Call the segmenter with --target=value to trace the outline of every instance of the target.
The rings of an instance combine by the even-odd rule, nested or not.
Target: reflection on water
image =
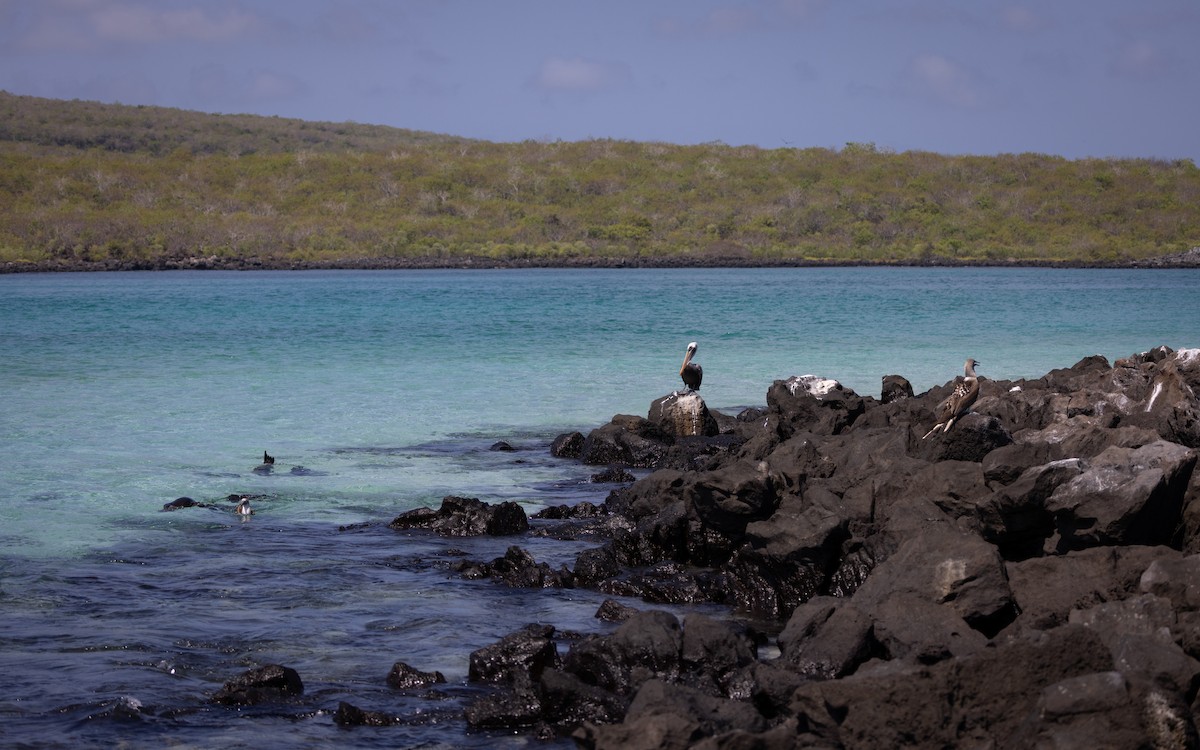
[[[516,590],[488,581],[465,581],[449,568],[457,560],[501,557],[510,544],[520,543],[540,561],[569,562],[588,542],[565,542],[542,537],[445,539],[423,532],[396,532],[380,522],[345,529],[317,524],[295,525],[264,512],[243,523],[223,509],[190,508],[172,512],[189,517],[179,532],[146,543],[130,542],[77,560],[46,560],[22,572],[4,570],[0,659],[9,698],[0,703],[9,739],[68,745],[112,746],[120,739],[147,746],[176,742],[197,746],[252,744],[371,746],[426,745],[493,747],[499,743],[524,744],[524,739],[466,734],[460,711],[482,688],[466,684],[469,653],[531,622],[551,623],[561,630],[597,633],[607,627],[592,616],[605,597],[592,591]],[[249,668],[271,662],[294,667],[305,681],[305,694],[293,702],[239,710],[207,703],[225,681]],[[384,679],[395,660],[443,673],[449,682],[435,690],[406,694],[388,688]],[[405,724],[384,729],[338,730],[330,717],[340,701],[398,716]]]

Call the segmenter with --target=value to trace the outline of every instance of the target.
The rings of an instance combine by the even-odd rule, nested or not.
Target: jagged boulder
[[[1059,555],[1033,558],[1006,563],[1006,571],[1009,584],[1020,612],[1010,630],[1016,633],[1028,630],[1049,630],[1065,624],[1072,609],[1084,609],[1099,603],[1121,599],[1138,590],[1147,570],[1157,561],[1171,562],[1180,558],[1180,552],[1165,547],[1130,546],[1108,546],[1090,548]]]
[[[909,665],[858,672],[844,679],[804,682],[794,692],[789,711],[815,735],[812,745],[887,750],[898,747],[941,747],[992,746],[1010,748],[1034,746],[1027,733],[1037,734],[1043,723],[1036,711],[1043,689],[1067,679],[1112,670],[1112,657],[1098,637],[1083,628],[1063,628],[1051,634],[983,649],[967,657],[945,660],[931,666]]]
[[[711,415],[702,397],[695,391],[680,392],[676,391],[653,401],[649,409],[648,420],[656,424],[667,433],[676,437],[707,436],[716,436],[720,431],[716,419]]]
[[[1046,540],[1054,531],[1053,515],[1047,507],[1047,500],[1059,486],[1076,478],[1084,472],[1086,466],[1080,459],[1070,458],[1051,462],[1025,470],[1014,482],[1001,486],[988,497],[977,503],[976,510],[981,536],[998,547],[1004,557],[1010,560],[1023,559],[1040,554]]]
[[[881,403],[887,404],[912,398],[914,393],[911,383],[905,378],[899,375],[886,375],[882,377],[881,392]]]
[[[1186,490],[1197,459],[1196,452],[1179,445],[1161,440],[1138,448],[1110,447],[1086,462],[1085,470],[1072,480],[1058,486],[1046,502],[1047,510],[1054,515],[1056,533],[1047,543],[1049,548],[1059,552],[1099,545],[1126,544],[1168,544],[1180,526]]]
[[[783,662],[801,674],[822,679],[836,679],[852,674],[862,664],[882,650],[874,638],[872,621],[866,614],[847,599],[825,596],[813,597],[795,609],[777,640]]]
[[[636,613],[609,636],[590,636],[574,644],[563,659],[563,668],[588,683],[618,694],[629,694],[648,679],[659,678],[673,681],[678,679],[681,669],[682,629],[676,617],[664,611],[654,610]]]
[[[455,537],[484,535],[501,536],[523,533],[529,529],[528,518],[523,508],[515,502],[506,501],[496,505],[491,505],[475,498],[446,496],[438,510],[430,508],[420,508],[405,512],[398,516],[389,524],[391,528],[399,530],[416,529],[432,530],[442,535]]]
[[[426,672],[417,669],[401,661],[396,661],[391,669],[386,679],[388,685],[396,689],[404,690],[423,687],[433,684],[446,682],[444,675],[440,671]]]
[[[550,449],[551,455],[556,457],[577,459],[581,456],[585,438],[581,433],[576,431],[559,435],[552,441]]]
[[[396,724],[400,721],[397,717],[383,712],[366,710],[345,701],[341,701],[333,716],[334,723],[342,727],[365,726],[381,727]]]
[[[468,678],[471,682],[516,683],[522,678],[535,679],[546,669],[559,667],[561,663],[554,638],[555,628],[549,625],[531,624],[520,630],[505,636],[498,642],[474,651],[470,654]]]
[[[295,669],[281,665],[271,664],[249,670],[230,680],[214,695],[212,700],[217,703],[236,706],[252,705],[270,701],[276,701],[300,695],[304,692],[303,682]]]
[[[828,435],[842,432],[867,410],[867,400],[841,385],[838,381],[809,375],[774,381],[767,393],[768,415],[777,419],[779,433],[785,438],[797,432],[809,432]]]
[[[778,510],[768,518],[747,524],[744,535],[745,543],[722,569],[730,588],[729,597],[740,609],[777,619],[814,595],[828,592],[831,578],[845,541],[850,537],[849,527],[854,517],[854,511],[846,507],[836,495],[822,487],[813,487],[801,494],[791,494],[785,497]]]
[[[512,587],[535,588],[574,588],[574,575],[564,566],[557,570],[553,569],[546,563],[538,563],[529,552],[518,546],[514,545],[508,548],[505,555],[488,562],[463,561],[454,565],[453,569],[469,579],[491,578]]]
[[[580,449],[580,459],[584,464],[643,468],[653,468],[661,465],[669,446],[674,443],[674,436],[652,421],[635,415],[616,415],[609,423],[591,431],[585,439]]]
[[[1013,437],[998,418],[975,412],[971,412],[958,419],[949,432],[937,432],[927,438],[914,443],[913,455],[926,461],[943,461],[950,460],[982,462],[989,453],[1012,443]]]
[[[1129,406],[1124,423],[1153,429],[1165,439],[1193,448],[1200,448],[1200,390],[1200,349],[1187,349],[1172,353],[1157,363],[1157,367],[1149,370],[1152,376],[1147,388],[1148,392],[1145,398]]]
[[[878,606],[899,595],[946,609],[974,629],[991,638],[1018,614],[1008,581],[1004,563],[997,549],[976,535],[945,525],[937,525],[915,534],[902,543],[894,554],[878,565],[854,595],[853,603],[871,615]]]
[[[585,745],[601,750],[687,750],[697,738],[735,731],[754,733],[764,731],[767,723],[760,713],[747,703],[713,696],[687,686],[652,680],[643,685],[630,705],[623,723],[596,727],[577,736]]]

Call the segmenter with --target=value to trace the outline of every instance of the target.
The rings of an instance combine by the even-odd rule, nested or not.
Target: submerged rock
[[[388,685],[397,689],[411,689],[446,682],[445,678],[440,671],[427,672],[421,671],[401,661],[397,661],[390,670],[386,680]]]
[[[301,678],[294,669],[284,666],[272,664],[249,670],[227,682],[213,697],[214,702],[229,705],[252,705],[268,701],[273,701],[303,694],[304,688]]]
[[[400,722],[397,718],[385,713],[365,710],[341,700],[333,716],[334,723],[341,727],[362,726],[371,726],[376,727],[389,726]]]

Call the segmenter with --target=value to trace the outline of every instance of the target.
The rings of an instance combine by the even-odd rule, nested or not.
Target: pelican
[[[251,515],[253,515],[253,511],[250,506],[249,498],[243,497],[238,503],[234,512],[243,519],[247,518]]]
[[[979,380],[975,372],[975,367],[981,363],[969,357],[965,362],[964,368],[965,378],[957,383],[953,392],[938,405],[935,411],[935,415],[938,421],[930,431],[924,435],[922,439],[927,438],[941,428],[944,433],[948,432],[956,420],[967,412],[977,399],[979,392]]]
[[[274,464],[276,460],[265,451],[264,450],[262,464]]]
[[[697,350],[698,346],[696,342],[692,342],[687,345],[685,357],[679,373],[685,386],[691,391],[697,390],[700,388],[703,375],[702,369],[700,365],[691,361]]]

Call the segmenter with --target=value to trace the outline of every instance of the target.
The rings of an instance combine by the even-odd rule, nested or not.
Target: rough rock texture
[[[303,694],[304,690],[301,678],[294,669],[279,665],[268,665],[252,669],[228,681],[213,697],[214,702],[234,706],[251,705],[269,701],[279,700]]]
[[[502,536],[517,534],[527,531],[529,527],[528,516],[518,503],[507,501],[494,506],[474,498],[446,496],[439,509],[419,508],[401,514],[389,524],[391,528],[399,530],[410,529],[426,529],[435,531],[442,535],[454,537],[484,535]]]
[[[696,391],[671,393],[652,402],[648,415],[649,421],[655,423],[667,433],[676,437],[703,436],[713,436],[720,432],[716,419],[710,413],[704,401]]]
[[[612,490],[602,508],[548,513],[538,523],[592,524],[572,569],[549,570],[516,546],[500,559],[461,567],[518,586],[574,585],[654,603],[725,605],[728,618],[632,609],[628,599],[600,607],[601,633],[572,637],[562,653],[551,625],[530,626],[471,656],[471,680],[493,685],[465,711],[472,727],[568,734],[584,748],[752,748],[1039,747],[1200,748],[1200,471],[1200,351],[1159,348],[1117,361],[1092,356],[1031,381],[982,381],[979,399],[949,432],[922,439],[951,383],[916,394],[901,376],[887,376],[879,401],[813,375],[774,381],[765,404],[732,418],[712,412],[720,434],[682,435],[670,418],[619,415],[577,442],[582,462],[648,469],[643,478]]]
[[[433,684],[446,682],[445,677],[439,671],[429,672],[420,671],[401,661],[397,661],[392,668],[387,676],[387,684],[394,688],[404,690],[423,687]]]
[[[530,553],[515,545],[508,548],[505,555],[490,562],[463,561],[451,567],[468,579],[492,578],[513,587],[538,588],[572,588],[574,584],[574,574],[564,567],[558,570],[551,569],[547,563],[537,563]]]

